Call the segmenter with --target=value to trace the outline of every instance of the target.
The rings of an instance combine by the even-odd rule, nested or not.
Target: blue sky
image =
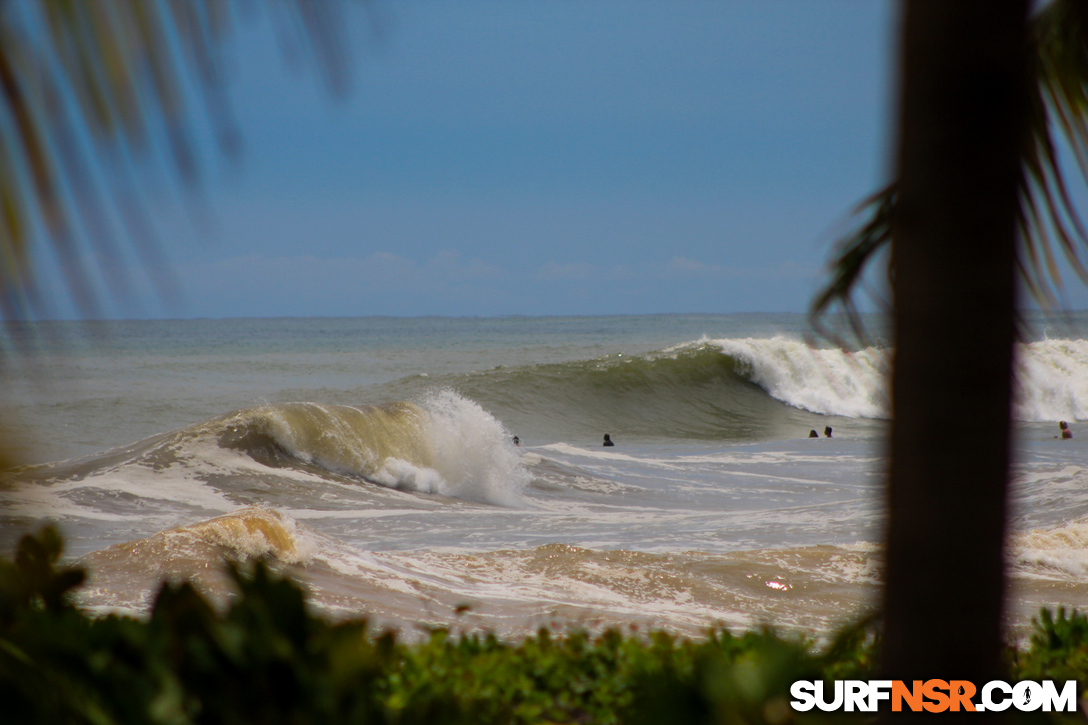
[[[895,14],[893,4],[875,0],[684,2],[462,0],[454,3],[404,1],[374,3],[382,32],[371,32],[366,12],[352,16],[352,84],[346,98],[331,98],[317,74],[286,60],[267,25],[255,24],[224,50],[231,102],[243,135],[243,154],[234,167],[206,148],[206,181],[199,195],[210,214],[195,218],[165,193],[151,204],[185,299],[167,307],[145,293],[142,304],[120,311],[125,316],[237,317],[262,316],[639,314],[669,312],[805,311],[824,272],[830,231],[852,205],[886,180]]]

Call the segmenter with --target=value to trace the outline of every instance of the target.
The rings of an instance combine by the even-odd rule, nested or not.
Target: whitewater
[[[0,545],[9,552],[21,535],[48,521],[60,527],[70,556],[91,571],[78,603],[96,612],[146,613],[163,579],[192,579],[216,602],[231,596],[222,562],[263,558],[304,584],[315,609],[332,618],[365,616],[410,638],[429,625],[515,637],[545,625],[557,628],[656,627],[695,636],[712,626],[742,628],[766,624],[819,637],[872,610],[880,591],[888,355],[879,320],[870,320],[872,340],[847,349],[812,335],[802,315],[660,315],[628,317],[456,319],[394,318],[41,323],[12,329],[23,372],[5,390],[5,422],[26,463],[0,480]],[[1088,427],[1088,349],[1086,314],[1030,318],[1017,352],[1015,472],[1009,566],[1014,587],[1009,619],[1010,638],[1022,635],[1039,606],[1088,607]],[[1071,422],[1074,440],[1055,439],[1059,419]],[[617,445],[600,445],[607,432]]]

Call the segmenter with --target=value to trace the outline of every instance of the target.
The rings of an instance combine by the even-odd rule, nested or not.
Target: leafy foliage
[[[1066,185],[1058,151],[1058,135],[1072,153],[1083,180],[1088,181],[1088,7],[1080,0],[1050,0],[1032,17],[1030,41],[1031,59],[1034,71],[1033,83],[1025,91],[1029,108],[1030,135],[1022,144],[1018,218],[1020,241],[1019,268],[1027,288],[1038,302],[1054,307],[1063,284],[1055,252],[1058,248],[1080,279],[1088,284],[1088,235]],[[830,278],[813,302],[810,313],[815,322],[837,305],[843,309],[855,333],[862,333],[853,295],[870,265],[891,242],[896,205],[896,185],[895,181],[857,206],[840,235],[830,263]],[[894,274],[894,267],[889,266],[889,280]]]
[[[301,588],[259,564],[250,571],[227,565],[239,595],[225,612],[216,612],[191,584],[165,584],[146,621],[114,616],[92,618],[68,604],[64,595],[83,578],[76,570],[60,568],[60,538],[49,528],[38,535],[22,539],[15,562],[0,562],[0,697],[13,721],[31,723],[600,723],[645,722],[678,698],[691,713],[780,713],[789,684],[798,677],[859,673],[869,666],[873,642],[848,637],[821,656],[812,654],[810,642],[781,638],[769,630],[736,637],[722,630],[697,643],[658,632],[640,636],[610,631],[594,639],[583,632],[555,638],[545,629],[515,644],[487,636],[451,637],[446,630],[434,630],[424,642],[409,646],[390,633],[374,635],[363,620],[333,624],[308,612]]]
[[[104,4],[65,0],[32,0],[0,4],[0,316],[19,319],[49,313],[48,302],[36,288],[34,261],[51,249],[61,264],[67,287],[85,318],[97,317],[100,288],[125,299],[132,289],[118,258],[126,239],[165,295],[174,289],[160,257],[153,224],[145,212],[140,189],[149,169],[162,168],[191,188],[199,181],[201,165],[194,131],[204,116],[209,120],[221,151],[231,158],[240,146],[225,90],[221,49],[243,16],[265,11],[294,55],[313,58],[334,93],[345,87],[347,70],[342,3],[299,0],[250,4],[237,0],[118,0]]]
[[[1049,610],[1043,609],[1038,618],[1033,618],[1033,631],[1030,641],[1030,648],[1024,651],[1011,652],[1011,668],[1018,677],[1025,679],[1052,679],[1064,681],[1077,678],[1080,692],[1088,692],[1088,618],[1075,610],[1068,614],[1063,606],[1055,616]]]
[[[163,585],[147,621],[115,616],[94,618],[69,605],[65,595],[82,581],[81,571],[60,566],[61,542],[55,531],[48,528],[21,541],[14,561],[0,558],[0,695],[6,721],[25,723],[159,723],[163,724],[302,723],[458,724],[499,723],[763,723],[859,721],[864,715],[845,713],[794,713],[789,707],[789,686],[798,679],[865,679],[874,671],[879,642],[871,619],[845,629],[820,653],[807,640],[781,637],[769,629],[737,635],[717,630],[698,642],[660,632],[553,635],[544,629],[516,644],[480,635],[453,637],[439,628],[418,645],[399,642],[393,633],[370,633],[364,619],[333,624],[309,612],[301,588],[259,564],[249,570],[227,565],[239,593],[228,610],[219,613],[189,583]],[[1046,611],[1039,615],[1030,650],[1010,653],[1010,672],[1024,678],[1088,679],[1088,619],[1060,610],[1056,618]]]
[[[892,235],[892,217],[896,202],[896,185],[892,184],[860,203],[849,219],[854,227],[840,237],[830,265],[830,279],[813,300],[811,316],[815,328],[827,337],[835,336],[822,322],[824,313],[837,304],[843,309],[852,333],[862,340],[867,338],[854,297],[855,288],[859,285],[869,265],[880,252],[887,249]],[[889,265],[889,283],[891,280],[891,269]]]

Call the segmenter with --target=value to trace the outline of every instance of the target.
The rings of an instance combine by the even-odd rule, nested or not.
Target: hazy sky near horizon
[[[894,4],[881,0],[683,2],[463,0],[456,3],[402,0],[373,3],[382,33],[368,31],[367,13],[352,14],[352,82],[345,98],[330,97],[317,73],[286,61],[268,24],[255,24],[224,49],[231,102],[244,141],[241,157],[233,167],[206,145],[205,181],[199,196],[208,213],[194,218],[183,204],[165,201],[151,205],[184,296],[181,303],[165,307],[150,295],[118,315],[200,317],[409,315],[570,315],[687,312],[805,311],[824,273],[831,232],[852,206],[887,180],[896,16]]]

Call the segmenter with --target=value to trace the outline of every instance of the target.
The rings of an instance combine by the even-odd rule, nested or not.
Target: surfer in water
[[[812,438],[818,438],[819,434],[814,430],[810,430],[809,436],[807,437]]]
[[[604,434],[603,446],[606,447],[614,446],[614,444],[610,437],[608,433]]]
[[[1060,431],[1060,438],[1065,439],[1072,439],[1072,434],[1066,421],[1060,421],[1059,425]]]
[[[824,431],[824,435],[828,438],[832,438],[832,428],[829,426],[825,426]]]
[[[512,440],[513,443],[515,447],[520,447],[520,440],[518,436],[514,436]]]

